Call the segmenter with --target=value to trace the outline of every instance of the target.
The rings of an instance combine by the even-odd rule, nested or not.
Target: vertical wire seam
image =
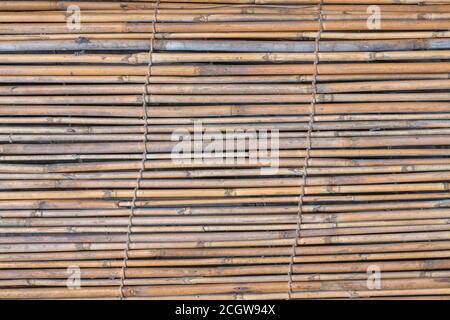
[[[131,234],[132,222],[134,215],[136,201],[138,197],[138,193],[145,168],[145,164],[148,152],[147,146],[148,126],[147,99],[150,95],[149,88],[151,75],[151,70],[153,63],[153,54],[156,31],[156,26],[158,11],[160,0],[158,0],[155,5],[153,13],[154,13],[152,21],[152,36],[150,40],[150,47],[148,53],[148,63],[146,79],[143,90],[142,99],[144,129],[143,140],[143,150],[141,164],[136,181],[136,185],[133,192],[133,197],[131,203],[130,213],[128,222],[123,264],[121,268],[121,278],[119,292],[121,301],[125,298],[124,293],[124,285],[126,276],[125,272],[128,265],[129,255],[129,250],[131,239]]]
[[[296,254],[296,250],[300,236],[303,210],[303,204],[307,179],[307,172],[310,158],[311,142],[311,137],[315,115],[316,98],[317,90],[316,85],[317,81],[319,58],[319,43],[322,31],[323,30],[322,11],[323,0],[320,0],[318,8],[318,31],[316,35],[312,78],[312,93],[310,107],[310,111],[307,134],[305,144],[305,152],[304,163],[302,173],[302,182],[300,187],[300,191],[298,203],[298,216],[295,237],[295,241],[292,246],[292,253],[291,253],[288,271],[288,299],[292,299],[292,278],[294,261]]]

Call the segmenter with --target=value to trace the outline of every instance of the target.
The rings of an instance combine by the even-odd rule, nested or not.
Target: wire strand
[[[307,174],[310,157],[311,143],[311,138],[315,114],[316,97],[317,91],[316,85],[317,81],[319,58],[319,53],[320,49],[319,47],[320,39],[323,27],[322,16],[323,18],[322,10],[323,0],[320,0],[318,11],[318,31],[315,40],[315,47],[312,78],[312,94],[311,98],[310,111],[307,134],[306,137],[305,155],[303,169],[301,173],[302,175],[302,183],[300,187],[300,191],[298,203],[298,216],[296,230],[295,241],[292,246],[292,250],[288,270],[288,299],[292,299],[292,281],[293,267],[296,254],[296,249],[298,245],[298,241],[300,237],[300,233],[302,221],[303,205],[307,180]]]
[[[152,23],[152,36],[150,40],[150,46],[148,54],[148,64],[146,80],[143,90],[142,99],[144,129],[143,140],[143,149],[141,165],[136,182],[136,185],[133,192],[133,197],[131,203],[130,213],[128,222],[126,240],[123,263],[121,270],[121,278],[119,292],[121,301],[125,298],[124,290],[124,286],[126,275],[126,269],[128,265],[129,255],[129,250],[131,239],[132,226],[136,202],[138,197],[138,193],[145,168],[145,164],[148,152],[147,146],[148,126],[148,116],[147,109],[148,105],[147,100],[151,93],[149,90],[150,80],[152,73],[154,43],[155,39],[157,17],[160,0],[157,0],[154,10],[154,15]]]

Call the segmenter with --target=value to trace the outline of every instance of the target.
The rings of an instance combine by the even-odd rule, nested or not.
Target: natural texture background
[[[286,299],[291,298],[362,298],[369,297],[450,298],[450,0],[163,0],[155,1],[1,1],[0,16],[0,298]],[[279,130],[279,171],[260,174],[267,162],[213,165],[205,161],[173,162],[170,154],[176,144],[170,137],[176,129],[192,130],[199,121],[205,130]],[[380,287],[368,285],[373,270],[382,272]]]

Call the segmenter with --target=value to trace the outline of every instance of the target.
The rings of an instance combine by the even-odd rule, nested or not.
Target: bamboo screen
[[[450,0],[136,0],[128,1],[0,1],[0,298],[217,299],[377,298],[450,298],[450,79]]]

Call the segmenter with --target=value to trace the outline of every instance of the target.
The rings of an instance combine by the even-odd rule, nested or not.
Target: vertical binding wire
[[[150,45],[148,53],[148,65],[145,84],[144,84],[142,97],[143,119],[144,124],[143,143],[143,150],[141,164],[136,181],[136,185],[133,192],[133,197],[131,203],[130,213],[128,222],[126,240],[123,263],[121,270],[120,289],[119,287],[120,300],[124,300],[124,285],[126,276],[125,271],[128,265],[131,231],[135,209],[135,206],[138,195],[138,193],[145,168],[145,164],[148,152],[147,146],[148,126],[148,119],[147,106],[148,108],[147,98],[151,94],[149,90],[150,80],[152,74],[151,70],[153,63],[153,54],[156,31],[156,25],[160,0],[157,0],[153,11],[152,28],[152,35],[150,41]]]
[[[304,163],[302,173],[302,183],[300,187],[300,191],[298,203],[298,215],[295,238],[295,241],[292,246],[292,253],[291,253],[288,271],[288,299],[292,299],[292,277],[294,261],[296,254],[296,249],[298,245],[298,241],[300,237],[301,225],[302,224],[303,204],[307,179],[307,171],[310,159],[311,139],[312,129],[314,121],[317,89],[316,87],[318,70],[319,56],[319,50],[320,52],[319,44],[323,27],[323,16],[322,12],[323,0],[320,0],[318,6],[318,30],[315,39],[315,46],[312,77],[312,86],[309,121],[305,144],[305,152]]]

